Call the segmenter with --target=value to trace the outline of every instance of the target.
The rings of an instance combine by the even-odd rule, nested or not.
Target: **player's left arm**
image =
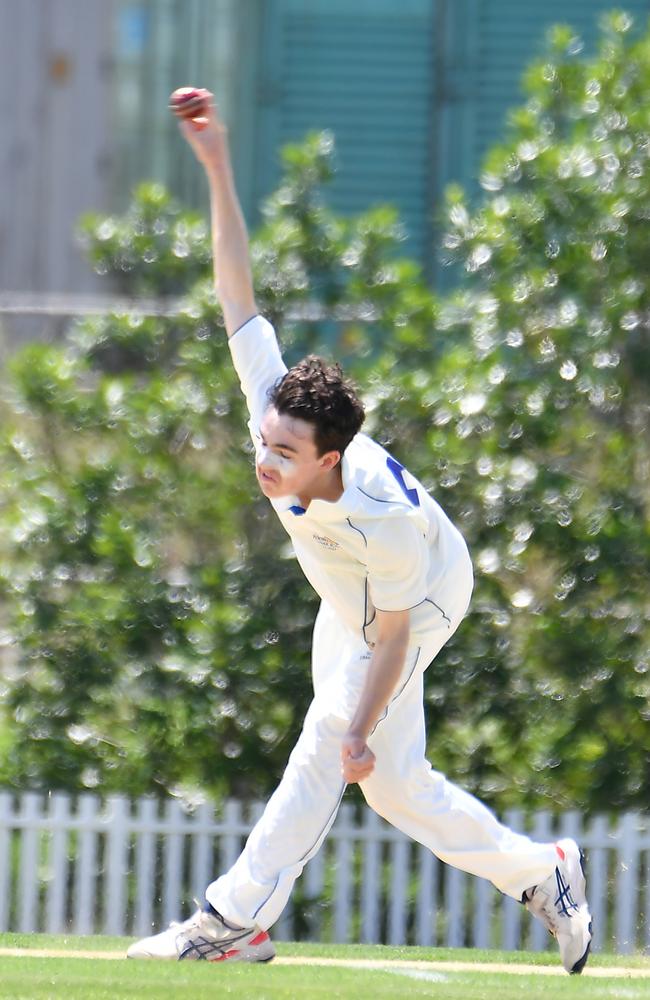
[[[344,780],[349,783],[362,781],[369,776],[374,768],[375,757],[367,744],[367,738],[390,701],[403,668],[410,635],[410,615],[408,610],[396,611],[378,611],[377,616],[378,633],[359,704],[342,743],[341,755],[342,773]]]

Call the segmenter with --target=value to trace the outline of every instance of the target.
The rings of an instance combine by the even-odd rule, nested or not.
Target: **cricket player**
[[[275,955],[268,930],[279,917],[306,862],[317,852],[334,820],[347,784],[357,781],[368,803],[376,812],[448,864],[491,881],[502,892],[525,904],[556,938],[565,970],[581,973],[589,953],[592,929],[579,848],[572,839],[540,844],[503,826],[483,804],[432,769],[425,757],[423,673],[460,624],[468,608],[474,582],[466,543],[439,505],[394,457],[361,432],[365,411],[355,391],[337,366],[310,356],[287,371],[272,326],[258,313],[253,290],[246,229],[235,190],[225,130],[208,91],[188,91],[177,111],[182,132],[206,172],[210,192],[215,279],[232,357],[248,406],[257,480],[291,539],[299,565],[321,599],[313,635],[312,666],[314,697],[282,779],[234,866],[206,888],[204,905],[191,918],[129,947],[129,958],[268,961]]]

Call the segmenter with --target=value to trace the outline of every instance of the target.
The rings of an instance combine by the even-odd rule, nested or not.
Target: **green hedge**
[[[277,325],[289,359],[322,347],[340,357],[365,390],[370,430],[429,485],[469,539],[477,569],[476,596],[468,619],[428,672],[426,694],[431,762],[500,809],[513,805],[574,807],[589,810],[646,806],[650,789],[649,426],[650,38],[629,42],[626,17],[613,14],[604,27],[599,56],[580,62],[569,30],[556,29],[546,59],[528,73],[529,102],[515,114],[507,140],[485,161],[483,202],[473,210],[459,190],[449,191],[443,252],[464,276],[457,291],[436,301],[415,264],[399,255],[400,221],[385,207],[349,220],[334,216],[324,199],[334,157],[332,137],[320,134],[284,151],[285,175],[252,242],[260,307]],[[2,782],[22,786],[190,793],[198,785],[217,794],[262,795],[273,789],[309,701],[309,640],[316,605],[264,500],[256,492],[242,404],[210,288],[208,235],[202,222],[182,211],[158,185],[144,185],[124,218],[87,218],[82,230],[93,264],[121,292],[188,295],[179,316],[147,318],[128,313],[79,323],[62,346],[30,346],[16,357],[6,381],[0,452],[2,465],[0,575],[5,656]],[[330,317],[326,323],[292,320],[305,303],[316,303]]]

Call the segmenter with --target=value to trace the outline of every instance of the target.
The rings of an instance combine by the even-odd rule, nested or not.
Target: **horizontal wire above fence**
[[[196,308],[186,297],[148,298],[137,298],[114,295],[72,295],[62,294],[0,293],[0,316],[5,315],[71,317],[80,316],[103,316],[113,314],[172,317],[184,314],[192,314]],[[286,314],[289,321],[317,322],[326,320],[336,322],[359,322],[366,323],[376,321],[379,315],[378,311],[369,305],[339,306],[329,309],[317,302],[309,302],[299,305],[293,305]]]

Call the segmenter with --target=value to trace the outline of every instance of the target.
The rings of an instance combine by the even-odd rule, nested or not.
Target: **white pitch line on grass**
[[[393,969],[385,966],[383,970],[391,974],[409,978],[420,981],[424,981],[440,983],[445,983],[449,982],[449,976],[442,973],[407,969]]]
[[[474,972],[523,975],[567,976],[561,965],[549,966],[528,964],[455,961],[441,961],[386,959],[348,959],[305,955],[301,956],[277,956],[271,964],[280,966],[305,965],[384,971],[408,971],[426,973]],[[126,960],[125,951],[89,951],[61,949],[13,948],[0,948],[0,957],[65,958],[116,960]],[[645,979],[650,978],[650,967],[638,968],[588,966],[582,973],[582,977],[597,978],[610,978]]]
[[[309,964],[323,966],[333,966],[371,970],[391,971],[400,969],[427,972],[474,972],[525,975],[537,974],[541,975],[566,977],[568,975],[561,966],[548,966],[528,964],[457,961],[441,961],[385,959],[339,959],[337,958],[284,956],[274,958],[274,964],[291,965]],[[650,978],[650,968],[596,967],[587,967],[581,976],[601,978]]]

